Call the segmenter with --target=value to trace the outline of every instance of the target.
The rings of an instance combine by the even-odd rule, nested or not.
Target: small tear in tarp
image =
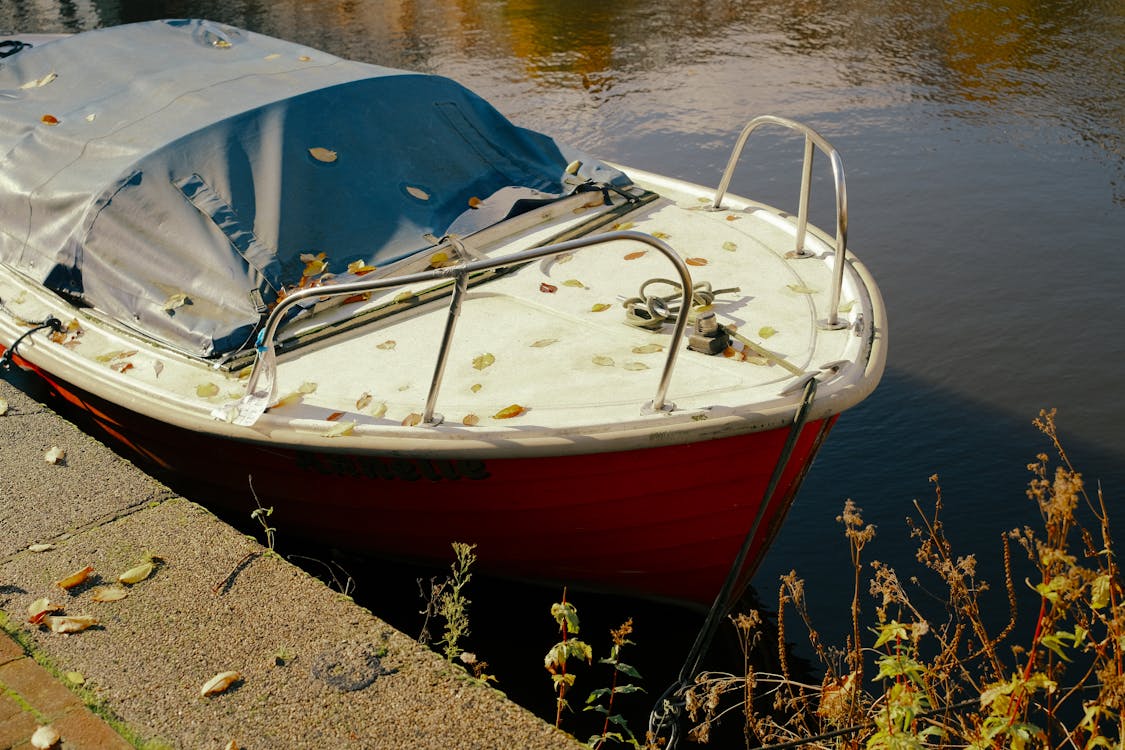
[[[143,23],[88,32],[23,51],[0,67],[0,93],[17,92],[15,98],[0,97],[0,261],[175,348],[198,356],[219,357],[246,345],[278,290],[301,280],[304,254],[326,253],[330,272],[341,272],[356,259],[378,266],[427,247],[423,236],[480,228],[483,219],[468,208],[471,199],[484,200],[500,219],[512,211],[495,198],[511,193],[512,202],[547,199],[565,194],[564,171],[570,160],[582,159],[586,176],[623,185],[629,182],[621,173],[538,134],[512,125],[487,103],[451,80],[347,61],[297,45],[203,21]],[[48,126],[42,117],[49,113],[59,122]]]

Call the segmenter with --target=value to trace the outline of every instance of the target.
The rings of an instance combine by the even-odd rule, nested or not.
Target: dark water
[[[946,500],[948,529],[960,552],[979,552],[988,579],[1001,531],[1036,518],[1024,495],[1028,462],[1048,446],[1030,424],[1040,408],[1055,407],[1066,447],[1089,482],[1100,481],[1112,513],[1125,518],[1125,299],[1125,4],[1119,0],[869,0],[625,1],[577,0],[285,1],[1,0],[0,29],[74,31],[160,17],[204,16],[370,62],[448,75],[470,86],[522,125],[545,131],[609,160],[715,185],[739,127],[755,114],[772,113],[809,122],[833,142],[845,159],[850,207],[850,244],[878,279],[890,310],[890,356],[886,379],[872,398],[842,418],[810,474],[790,518],[754,583],[764,600],[775,598],[777,575],[794,567],[804,578],[825,638],[838,641],[845,631],[850,590],[847,550],[835,518],[846,498],[854,499],[880,531],[868,554],[910,571],[914,553],[903,522],[914,500],[934,497],[929,477],[938,473]],[[762,149],[736,177],[731,190],[792,208],[798,177],[793,159]],[[638,603],[638,644],[660,643],[669,662],[680,659],[697,621],[684,613],[654,612]],[[382,615],[394,587],[351,570],[359,586],[356,596]],[[512,644],[524,636],[552,643],[552,624],[544,614],[543,626],[508,623],[522,632],[501,635]],[[557,593],[519,590],[528,607],[547,607]],[[479,609],[504,605],[511,589],[481,592]]]

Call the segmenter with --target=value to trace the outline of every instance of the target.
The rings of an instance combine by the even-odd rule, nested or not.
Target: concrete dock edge
[[[49,722],[63,735],[59,748],[226,748],[232,741],[243,750],[326,747],[387,748],[577,748],[578,743],[351,601],[188,500],[180,497],[10,383],[0,379],[0,395],[8,404],[0,425],[0,747],[25,747],[36,726]],[[98,624],[80,632],[61,634],[28,621],[28,605],[45,596],[65,615],[93,616]],[[95,601],[97,587],[115,584],[119,574],[150,558],[156,560],[152,575],[126,588],[126,598],[108,602]],[[228,690],[205,698],[200,691],[205,681],[226,670],[239,674]],[[55,582],[88,566],[94,568],[86,582],[65,591]],[[66,453],[56,464],[44,457],[55,446]],[[32,552],[30,545],[51,545],[46,551]]]

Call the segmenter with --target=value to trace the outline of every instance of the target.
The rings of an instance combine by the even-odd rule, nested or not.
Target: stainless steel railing
[[[465,261],[452,266],[397,276],[303,289],[289,294],[271,311],[258,337],[257,356],[248,380],[246,395],[239,401],[213,412],[215,417],[241,425],[252,426],[276,398],[276,374],[275,337],[287,311],[304,300],[350,295],[434,281],[454,280],[454,288],[422,419],[424,423],[432,425],[441,423],[441,417],[435,413],[436,402],[469,277],[473,273],[517,265],[618,240],[628,240],[647,244],[665,256],[678,272],[682,289],[681,314],[675,319],[672,342],[679,342],[682,338],[692,300],[692,282],[687,265],[667,243],[650,235],[635,231],[613,231],[529,249],[498,258]],[[667,402],[667,392],[680,347],[672,344],[669,349],[654,399],[642,408],[666,412],[675,406]],[[465,257],[457,241],[446,240],[432,249],[452,251],[460,257]]]
[[[827,319],[818,322],[821,327],[829,329],[846,328],[847,324],[839,320],[838,311],[842,288],[847,242],[847,227],[848,221],[846,188],[842,160],[835,148],[815,130],[799,122],[771,115],[755,117],[745,126],[737,140],[716,192],[711,208],[719,210],[742,152],[751,133],[764,124],[779,125],[804,135],[804,152],[794,255],[798,257],[808,257],[812,255],[804,248],[808,224],[808,211],[814,150],[814,145],[829,158],[833,175],[836,203],[836,246],[833,289]]]

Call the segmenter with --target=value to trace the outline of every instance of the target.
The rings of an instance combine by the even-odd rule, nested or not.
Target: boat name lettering
[[[417,481],[421,480],[438,481],[467,479],[472,480],[482,480],[488,478],[489,474],[483,461],[475,460],[416,459],[388,458],[343,454],[314,454],[298,453],[298,464],[300,468],[328,475],[347,476],[386,480]]]

